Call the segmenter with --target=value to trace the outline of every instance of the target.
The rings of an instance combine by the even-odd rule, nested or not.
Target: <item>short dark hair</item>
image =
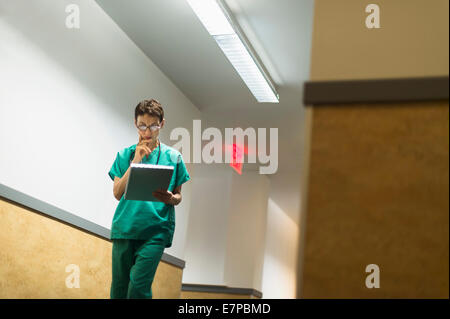
[[[137,117],[140,115],[148,114],[152,116],[155,116],[159,118],[159,119],[161,123],[164,118],[164,111],[161,105],[161,103],[154,99],[149,99],[151,100],[144,100],[138,103],[135,109],[135,121],[137,121]]]

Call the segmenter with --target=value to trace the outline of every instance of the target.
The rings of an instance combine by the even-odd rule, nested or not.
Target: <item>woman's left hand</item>
[[[175,197],[173,193],[167,190],[168,191],[162,190],[158,190],[152,193],[154,197],[155,197],[166,204],[173,205],[175,204]]]

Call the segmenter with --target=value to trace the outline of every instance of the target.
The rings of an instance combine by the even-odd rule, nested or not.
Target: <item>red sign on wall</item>
[[[244,151],[243,153],[243,148],[235,144],[233,144],[232,149],[232,155],[230,165],[237,173],[241,175],[242,173],[243,159]]]

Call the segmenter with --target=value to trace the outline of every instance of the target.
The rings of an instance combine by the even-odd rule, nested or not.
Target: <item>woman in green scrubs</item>
[[[110,294],[110,298],[152,298],[152,292],[151,288],[156,270],[165,248],[171,247],[175,228],[175,206],[181,202],[181,185],[190,179],[180,152],[160,142],[159,137],[159,131],[164,125],[164,112],[159,102],[153,99],[140,102],[135,109],[135,125],[138,130],[139,138],[139,143],[127,147],[118,152],[115,160],[108,174],[114,182],[113,194],[119,202],[114,215],[111,228],[112,250],[112,280]],[[125,200],[123,196],[132,162],[139,163],[174,166],[174,171],[167,191],[159,191],[152,194],[160,200],[159,202]]]

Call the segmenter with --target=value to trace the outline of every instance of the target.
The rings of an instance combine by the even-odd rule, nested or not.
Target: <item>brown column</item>
[[[367,101],[359,103],[327,104],[311,107],[312,111],[307,208],[306,212],[302,271],[299,298],[449,298],[449,109],[447,92],[447,99],[402,102],[384,101]],[[311,75],[311,81],[325,81],[436,77],[448,77],[449,60],[448,1],[402,0],[395,1],[381,0],[376,2],[380,7],[381,29],[366,29],[365,22],[367,1],[351,0],[345,1],[315,0],[315,9]],[[368,274],[365,270],[370,263],[380,267],[380,288],[367,288],[365,284]]]

